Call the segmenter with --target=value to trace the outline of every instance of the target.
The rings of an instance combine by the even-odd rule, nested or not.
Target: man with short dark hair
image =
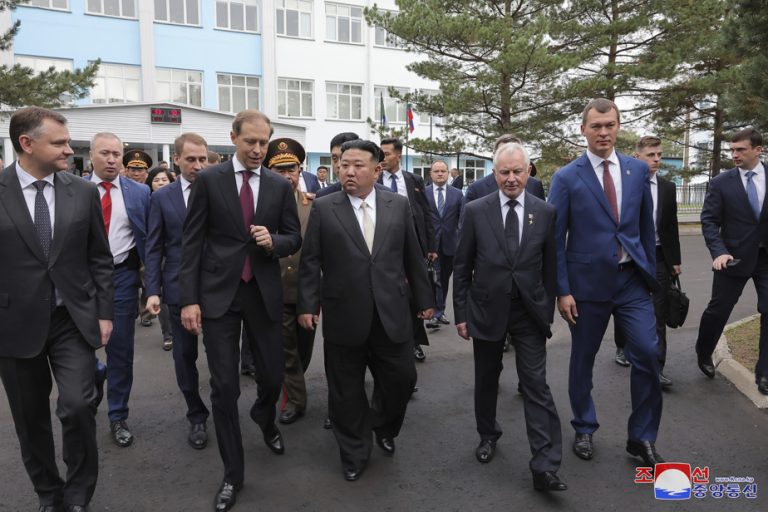
[[[711,180],[701,215],[702,230],[706,244],[714,261],[712,267],[714,271],[711,299],[701,318],[696,347],[699,368],[708,378],[714,378],[715,372],[712,355],[726,323],[748,280],[753,280],[758,297],[758,310],[761,314],[759,344],[759,356],[755,368],[756,384],[760,393],[768,396],[768,217],[765,206],[766,182],[766,169],[760,158],[762,151],[762,135],[751,127],[734,134],[731,139],[731,150],[733,161],[736,167],[722,173]]]
[[[334,136],[330,142],[330,148],[332,167],[332,171],[337,178],[336,182],[318,191],[316,195],[317,198],[336,192],[342,189],[339,177],[341,153],[341,146],[346,142],[359,139],[359,137],[356,133],[350,132],[343,132]]]
[[[329,186],[328,179],[328,168],[325,166],[320,166],[316,169],[316,173],[321,190]]]
[[[460,174],[458,168],[452,168],[450,171],[450,186],[454,187],[460,190],[464,189],[463,188],[463,178]]]
[[[112,260],[102,219],[98,193],[92,184],[65,172],[68,158],[73,154],[65,118],[56,112],[36,107],[28,107],[16,111],[10,119],[9,133],[19,160],[0,172],[0,286],[0,374],[19,441],[23,462],[38,497],[41,512],[86,512],[97,483],[98,467],[95,415],[94,351],[108,342],[112,328],[113,305]],[[52,373],[58,388],[56,414],[61,421],[62,451],[67,471],[63,480],[57,467],[49,403],[52,386]],[[6,488],[5,494],[19,491]]]

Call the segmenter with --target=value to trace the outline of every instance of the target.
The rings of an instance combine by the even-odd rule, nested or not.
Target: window
[[[166,22],[175,24],[196,25],[200,25],[198,0],[154,0],[155,6],[155,21]]]
[[[278,115],[288,117],[303,117],[308,118],[313,116],[313,82],[311,81],[292,79],[278,79]]]
[[[349,120],[362,120],[362,92],[363,86],[352,84],[327,82],[326,85],[327,110],[326,115],[328,119]]]
[[[249,108],[255,109],[259,109],[259,93],[260,82],[258,77],[251,76],[224,74],[217,74],[217,82],[219,105],[219,110],[223,111],[236,113]]]
[[[328,168],[328,172],[327,183],[335,183],[338,179],[331,169],[333,169],[332,164],[332,160],[331,156],[319,156],[319,166],[324,166]],[[317,169],[314,170],[317,172]]]
[[[431,161],[426,157],[413,157],[413,165],[412,172],[426,180],[430,177]]]
[[[196,106],[202,106],[202,72],[167,68],[156,68],[156,94],[158,101],[167,101],[174,102]]]
[[[423,124],[430,124],[430,116],[433,124],[441,122],[443,120],[437,116],[431,116],[427,113],[419,113],[419,122]],[[440,92],[433,90],[421,90],[420,93],[425,94],[431,98],[438,95]]]
[[[258,32],[258,5],[257,0],[216,0],[216,27],[219,28],[239,31]]]
[[[93,88],[90,95],[92,103],[96,104],[115,103],[123,103],[136,102],[140,101],[140,84],[141,74],[139,66],[115,64],[108,64],[102,63],[99,67]]]
[[[362,8],[340,4],[326,3],[326,40],[331,41],[350,43],[362,43]]]
[[[86,12],[89,14],[103,15],[108,16],[130,18],[137,18],[137,10],[136,6],[137,0],[87,0]]]
[[[65,10],[69,10],[68,0],[30,0],[28,4],[29,6],[45,8],[50,9]]]
[[[73,64],[71,60],[18,55],[15,58],[17,64],[31,69],[37,73],[41,73],[53,68],[58,72],[65,71],[73,71]]]
[[[485,160],[481,159],[474,159],[468,158],[464,160],[463,165],[460,170],[464,178],[464,184],[467,185],[485,176]]]
[[[404,48],[404,43],[401,39],[394,35],[390,34],[382,27],[377,26],[375,29],[375,45],[378,46],[393,48]]]
[[[313,2],[310,0],[276,0],[276,34],[294,37],[307,38],[312,38],[312,24]]]
[[[387,123],[405,123],[407,106],[405,103],[401,103],[395,98],[389,97],[388,87],[382,86],[374,86],[375,121],[380,123],[382,119],[381,112],[381,99],[383,95]],[[409,90],[402,88],[396,88],[400,93],[407,93]]]

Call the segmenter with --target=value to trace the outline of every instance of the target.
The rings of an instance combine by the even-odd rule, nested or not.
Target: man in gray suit
[[[374,186],[381,171],[379,147],[371,141],[355,140],[342,144],[340,179],[342,190],[314,200],[304,240],[299,275],[299,293],[297,309],[300,326],[313,330],[316,316],[322,305],[325,366],[329,389],[329,412],[340,451],[345,478],[350,481],[357,480],[366,466],[372,447],[372,430],[380,448],[391,456],[395,450],[394,438],[398,435],[416,378],[415,364],[412,354],[413,326],[408,298],[410,286],[420,318],[429,319],[433,315],[434,299],[407,198]],[[364,385],[366,367],[370,368],[374,381],[373,403],[370,408]]]
[[[535,489],[542,491],[561,491],[568,488],[556,475],[562,456],[562,446],[560,422],[546,378],[546,338],[550,337],[554,311],[556,268],[554,228],[556,213],[554,208],[525,191],[529,170],[529,158],[523,146],[517,143],[504,143],[494,153],[494,171],[499,191],[465,205],[465,216],[454,261],[454,310],[458,334],[465,339],[473,338],[475,366],[475,415],[481,440],[475,455],[481,463],[490,462],[502,431],[496,420],[498,381],[501,372],[504,340],[508,333],[516,350],[516,364],[521,383],[526,423],[532,457],[530,464]]]

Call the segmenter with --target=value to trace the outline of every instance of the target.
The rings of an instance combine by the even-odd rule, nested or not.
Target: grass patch
[[[733,358],[749,370],[753,372],[759,355],[759,346],[760,318],[759,316],[747,322],[726,331],[725,333]]]

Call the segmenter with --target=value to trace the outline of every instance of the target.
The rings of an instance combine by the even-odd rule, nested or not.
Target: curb
[[[729,381],[744,395],[755,404],[755,406],[761,409],[768,409],[768,396],[761,394],[757,389],[755,382],[755,375],[753,371],[749,370],[733,358],[729,348],[726,336],[722,335],[712,356],[716,371]],[[727,325],[724,332],[759,317],[759,313]]]

